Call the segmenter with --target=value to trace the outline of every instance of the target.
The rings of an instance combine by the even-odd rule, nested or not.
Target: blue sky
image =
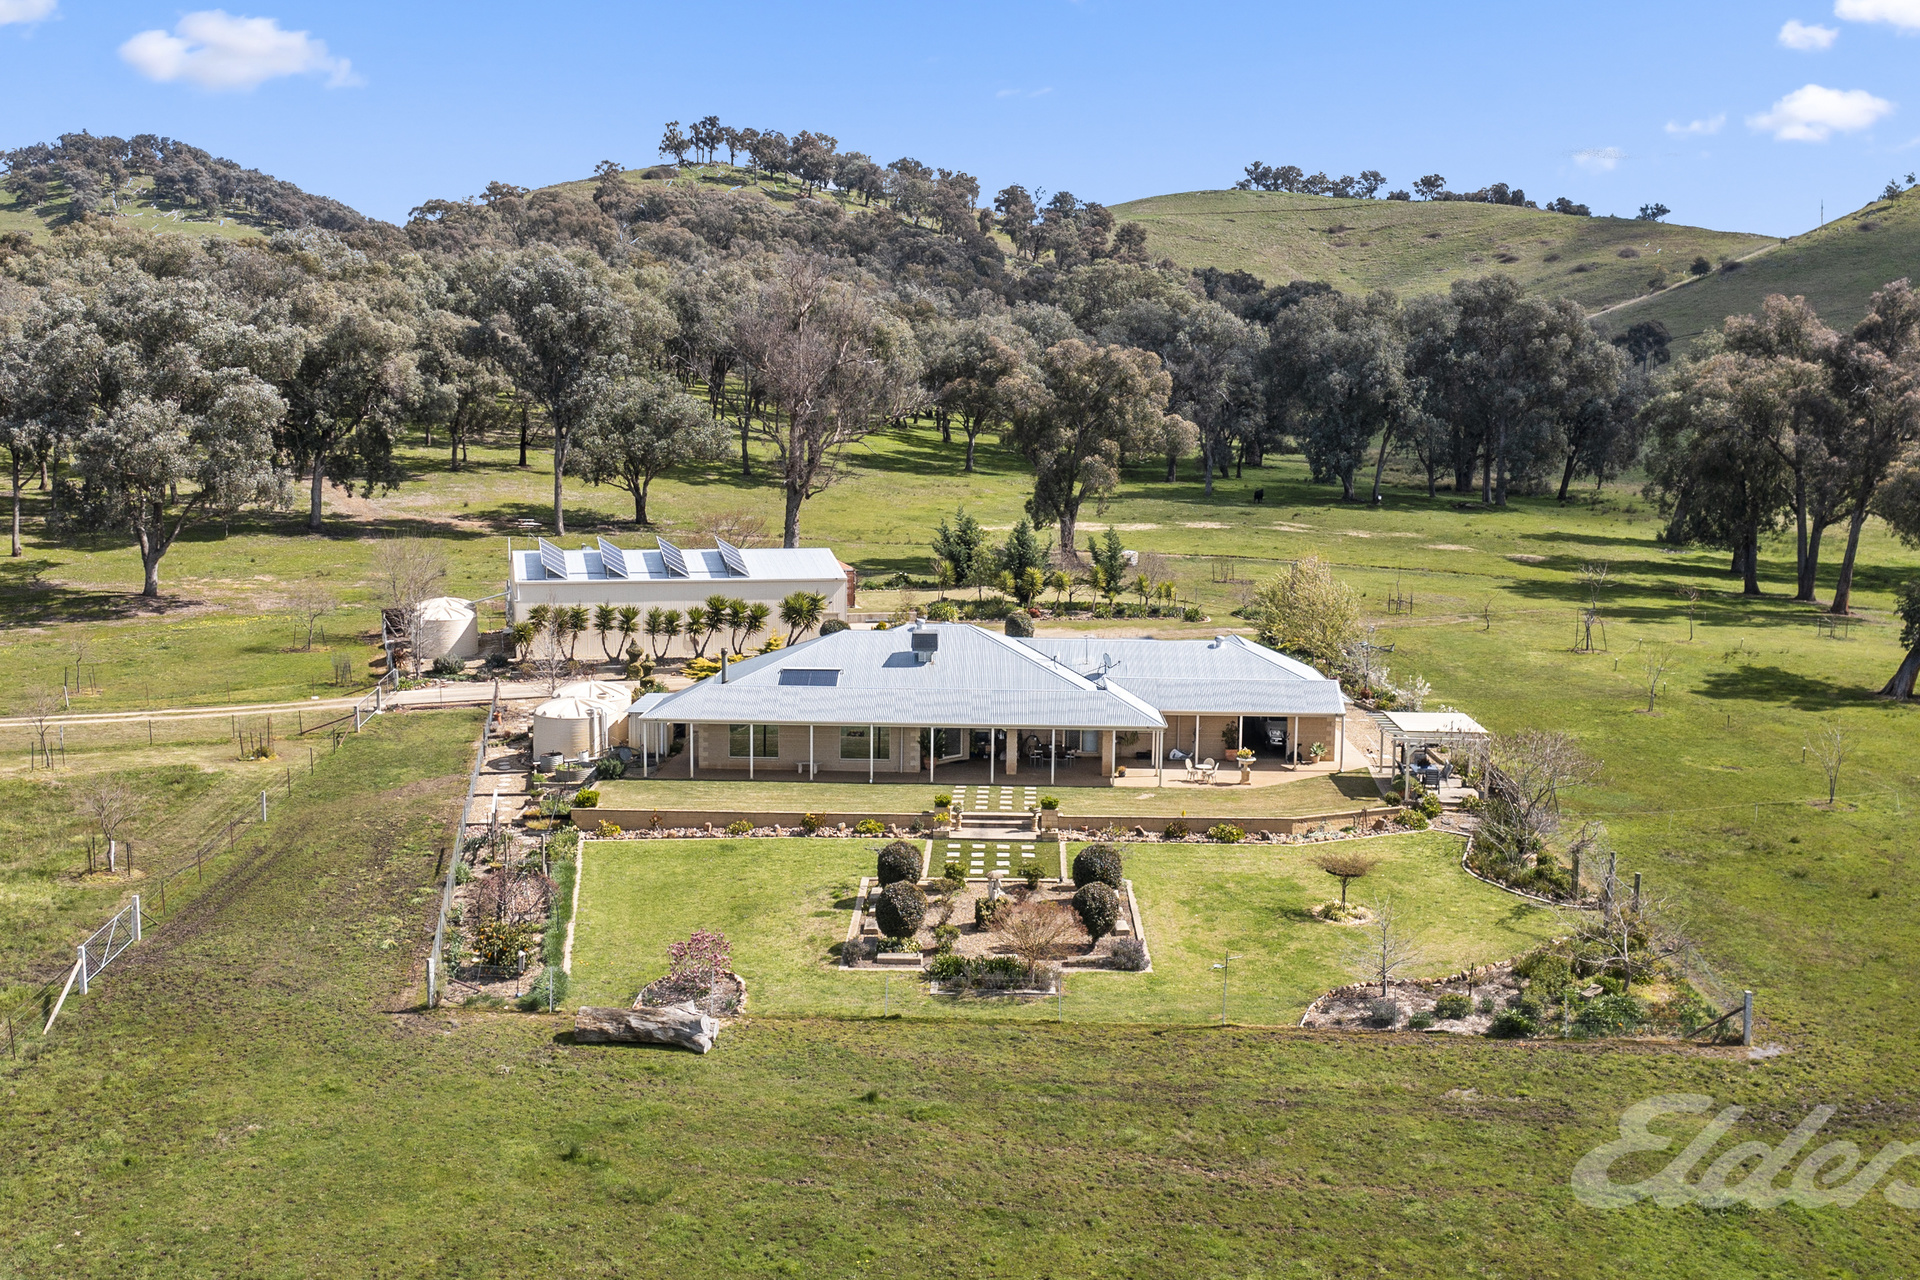
[[[1606,214],[1665,202],[1680,222],[1788,235],[1873,198],[1888,179],[1920,167],[1920,0],[1811,0],[1807,3],[1185,3],[1043,0],[962,4],[414,4],[267,0],[222,11],[82,0],[0,0],[0,78],[8,87],[0,147],[72,132],[169,134],[394,221],[426,197],[471,195],[495,178],[532,186],[586,175],[599,159],[651,164],[664,121],[717,114],[730,125],[827,132],[884,163],[904,155],[976,174],[988,192],[1013,181],[1105,202],[1230,185],[1251,159],[1338,174],[1377,168],[1397,187],[1437,170],[1458,190],[1506,180],[1541,201],[1565,194]]]

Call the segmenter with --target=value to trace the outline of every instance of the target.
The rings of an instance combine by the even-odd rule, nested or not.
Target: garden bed
[[[676,1005],[690,1005],[698,1011],[717,1018],[737,1017],[744,1013],[747,997],[746,982],[736,974],[729,970],[720,973],[710,984],[704,981],[689,982],[670,973],[644,987],[633,1002],[632,1008],[659,1008]]]
[[[1030,889],[1024,879],[1008,877],[1001,884],[1001,899],[1009,907],[1027,903],[1058,904],[1072,921],[1063,933],[1052,962],[1066,969],[1109,969],[1134,971],[1134,967],[1116,960],[1115,947],[1124,940],[1138,940],[1144,945],[1142,925],[1129,881],[1120,896],[1121,916],[1113,932],[1094,942],[1070,907],[1077,888],[1070,879],[1046,878]],[[976,923],[976,906],[988,897],[991,885],[987,879],[969,879],[949,897],[936,879],[919,882],[929,901],[926,917],[913,939],[922,962],[934,957],[940,942],[935,932],[944,920],[959,931],[946,950],[971,962],[1014,954],[990,923]],[[873,970],[897,966],[875,948],[884,941],[870,909],[879,889],[871,877],[862,880],[842,961],[843,967]]]

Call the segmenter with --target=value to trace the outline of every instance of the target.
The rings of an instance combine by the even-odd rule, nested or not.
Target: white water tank
[[[633,702],[633,696],[625,686],[612,682],[588,679],[570,682],[559,687],[555,694],[555,698],[575,698],[602,708],[607,728],[605,746],[620,745],[628,741],[626,713]]]
[[[571,760],[601,755],[607,747],[607,727],[612,717],[605,704],[574,697],[556,697],[534,708],[531,726],[531,746],[533,757],[538,757],[557,752]]]
[[[418,658],[424,665],[447,655],[464,660],[479,656],[479,642],[476,612],[467,601],[451,597],[423,599],[416,607],[416,627],[418,638]]]

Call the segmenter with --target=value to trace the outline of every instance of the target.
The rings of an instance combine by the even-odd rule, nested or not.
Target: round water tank
[[[612,682],[590,679],[570,682],[559,687],[554,696],[562,698],[571,697],[598,707],[603,711],[602,723],[606,726],[604,747],[626,743],[628,739],[627,711],[634,698],[625,686]]]
[[[531,727],[531,749],[535,758],[557,752],[571,759],[598,754],[605,747],[606,725],[610,717],[604,705],[572,697],[557,697],[539,705],[533,712]]]
[[[479,643],[476,612],[467,601],[450,597],[439,597],[422,600],[416,607],[416,624],[420,662],[429,663],[449,655],[463,660],[479,656]]]

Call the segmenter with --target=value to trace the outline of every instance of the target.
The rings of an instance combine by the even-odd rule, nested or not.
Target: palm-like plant
[[[771,607],[764,603],[755,603],[746,607],[742,621],[742,642],[750,640],[755,635],[765,630],[772,613]]]
[[[598,636],[604,655],[609,662],[614,659],[614,652],[608,641],[618,638],[618,612],[614,606],[608,603],[603,603],[594,607],[592,617],[592,625]]]
[[[619,648],[622,652],[630,655],[635,652],[634,637],[639,633],[640,611],[637,606],[628,605],[619,607],[616,611],[616,623],[620,640]]]
[[[788,628],[787,643],[791,644],[822,622],[826,605],[825,597],[818,593],[797,591],[784,598],[779,607],[779,616],[782,624]]]
[[[579,639],[590,627],[592,619],[589,609],[584,605],[576,605],[565,608],[565,637],[567,644],[567,657],[570,664],[575,661],[575,648]]]
[[[684,633],[694,648],[693,656],[696,660],[704,657],[704,650],[715,629],[709,625],[709,614],[703,606],[690,606],[686,613],[686,624]]]

